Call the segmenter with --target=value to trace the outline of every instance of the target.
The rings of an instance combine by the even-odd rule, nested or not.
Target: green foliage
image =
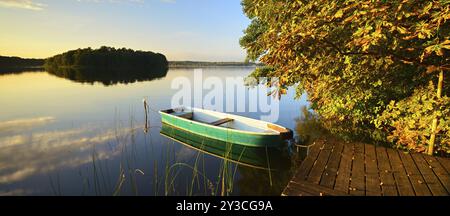
[[[141,68],[146,69],[155,69],[153,68],[163,69],[168,67],[168,63],[166,57],[159,53],[136,51],[124,48],[118,49],[104,46],[98,49],[93,49],[89,48],[73,50],[45,59],[45,67],[54,69],[63,68],[100,68],[104,70],[117,70]]]
[[[297,95],[307,92],[312,106],[326,124],[336,132],[366,134],[374,139],[392,141],[395,146],[422,152],[430,135],[431,125],[430,120],[439,116],[437,150],[448,151],[449,146],[448,117],[444,115],[449,109],[447,96],[450,89],[448,81],[444,80],[443,96],[438,103],[429,86],[430,81],[436,82],[439,71],[448,72],[450,68],[449,59],[450,40],[449,35],[450,2],[444,0],[420,1],[340,0],[295,1],[265,0],[242,0],[243,10],[252,21],[241,41],[241,45],[247,50],[249,59],[255,61],[259,60],[271,68],[263,73],[259,70],[254,71],[253,77],[278,78],[278,83],[268,83],[268,85],[276,85],[279,89],[278,93],[284,93],[289,86],[297,85]],[[412,122],[412,118],[421,123],[411,127],[405,122]],[[425,100],[415,100],[418,96],[429,95]],[[394,110],[401,113],[397,115],[391,115]],[[415,107],[413,111],[406,107]],[[432,106],[427,112],[427,106]]]
[[[45,69],[51,74],[78,82],[87,83],[91,83],[99,82],[105,85],[111,85],[119,83],[132,83],[138,81],[145,81],[160,78],[166,76],[168,68],[168,62],[165,56],[158,53],[138,51],[123,48],[119,49],[108,47],[102,47],[99,49],[94,50],[90,48],[73,50],[45,59]]]
[[[0,56],[0,71],[3,69],[18,68],[39,67],[43,66],[44,62],[44,60],[42,59],[26,59],[18,57],[12,57]]]
[[[413,95],[399,102],[391,101],[387,106],[383,113],[376,119],[376,126],[380,127],[388,127],[385,129],[393,132],[387,137],[389,141],[394,142],[398,148],[420,152],[424,152],[428,144],[428,141],[432,131],[430,126],[436,117],[439,121],[437,129],[439,147],[436,149],[450,154],[450,100],[446,95],[440,99],[436,98],[436,90],[432,82],[427,86],[419,88],[414,91]]]

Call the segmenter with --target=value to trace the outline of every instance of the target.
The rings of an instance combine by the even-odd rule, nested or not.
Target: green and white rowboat
[[[176,109],[161,110],[162,122],[181,129],[186,130],[192,133],[230,143],[253,147],[276,147],[285,142],[283,140],[291,139],[293,134],[290,129],[274,124],[241,116],[196,108],[178,108]]]

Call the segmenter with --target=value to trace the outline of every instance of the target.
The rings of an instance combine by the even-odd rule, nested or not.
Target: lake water
[[[293,168],[289,150],[281,149],[274,157],[272,150],[248,150],[242,158],[247,154],[272,160],[263,166],[240,163],[240,160],[225,160],[221,157],[204,151],[198,151],[182,141],[161,135],[161,117],[154,111],[170,108],[172,96],[179,90],[170,88],[173,80],[178,77],[193,79],[193,69],[170,69],[164,77],[153,80],[111,84],[82,82],[53,75],[43,72],[28,72],[0,75],[0,195],[207,195],[279,195],[291,176]],[[301,116],[301,106],[307,105],[305,98],[294,100],[294,92],[290,91],[280,100],[280,117],[276,123],[294,130],[297,123],[296,119]],[[223,81],[228,77],[246,77],[254,68],[238,67],[203,68],[203,80],[213,76]],[[144,133],[145,115],[142,101],[144,97],[149,103],[149,131]],[[259,119],[263,112],[240,112],[236,114]],[[247,106],[250,99],[246,98]],[[200,142],[215,142],[208,140]]]

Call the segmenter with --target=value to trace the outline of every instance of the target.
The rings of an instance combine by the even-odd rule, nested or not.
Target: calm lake
[[[216,154],[190,147],[200,143],[204,146],[215,142],[188,135],[174,139],[161,133],[162,128],[160,115],[155,111],[170,108],[172,96],[179,90],[171,88],[172,80],[181,76],[192,80],[194,69],[169,69],[166,75],[153,80],[121,83],[82,82],[74,76],[69,79],[44,72],[27,72],[0,75],[0,195],[198,195],[279,195],[292,175],[293,165],[290,151],[286,148],[277,150],[246,149],[241,153],[233,152],[235,159],[225,160],[219,149]],[[294,101],[295,92],[292,90],[280,100],[280,117],[276,123],[295,130],[298,118],[302,115],[301,107],[307,105],[305,97]],[[228,77],[246,77],[254,68],[248,67],[219,67],[217,68],[203,68],[203,79],[214,76],[224,81]],[[150,106],[148,131],[144,132],[145,116],[143,98],[147,100]],[[235,114],[257,118],[264,112],[236,112]],[[267,160],[259,164],[261,159]]]

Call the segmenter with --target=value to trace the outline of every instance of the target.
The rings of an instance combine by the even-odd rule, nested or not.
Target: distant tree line
[[[34,67],[42,67],[44,64],[44,59],[33,59],[35,58],[29,59],[17,57],[14,57],[0,56],[0,69],[9,68],[15,68]]]
[[[248,66],[259,66],[263,65],[259,63],[245,62],[213,62],[193,61],[172,61],[170,62],[169,63],[169,67],[173,68],[178,67],[214,67],[233,66],[237,67]]]
[[[168,62],[166,58],[163,54],[146,51],[135,51],[131,49],[122,48],[118,49],[104,46],[98,49],[93,49],[89,48],[73,50],[45,59],[45,69],[51,74],[78,82],[87,83],[91,83],[99,82],[105,85],[111,85],[119,83],[132,83],[138,81],[147,81],[163,77],[167,74],[168,66]]]
[[[168,67],[168,63],[166,58],[163,54],[150,52],[151,51],[135,51],[131,49],[124,48],[116,49],[117,48],[103,46],[102,48],[96,49],[89,48],[73,50],[45,59],[45,68],[53,70],[61,68],[100,68],[104,71],[138,69],[148,70],[155,69],[163,69]]]

